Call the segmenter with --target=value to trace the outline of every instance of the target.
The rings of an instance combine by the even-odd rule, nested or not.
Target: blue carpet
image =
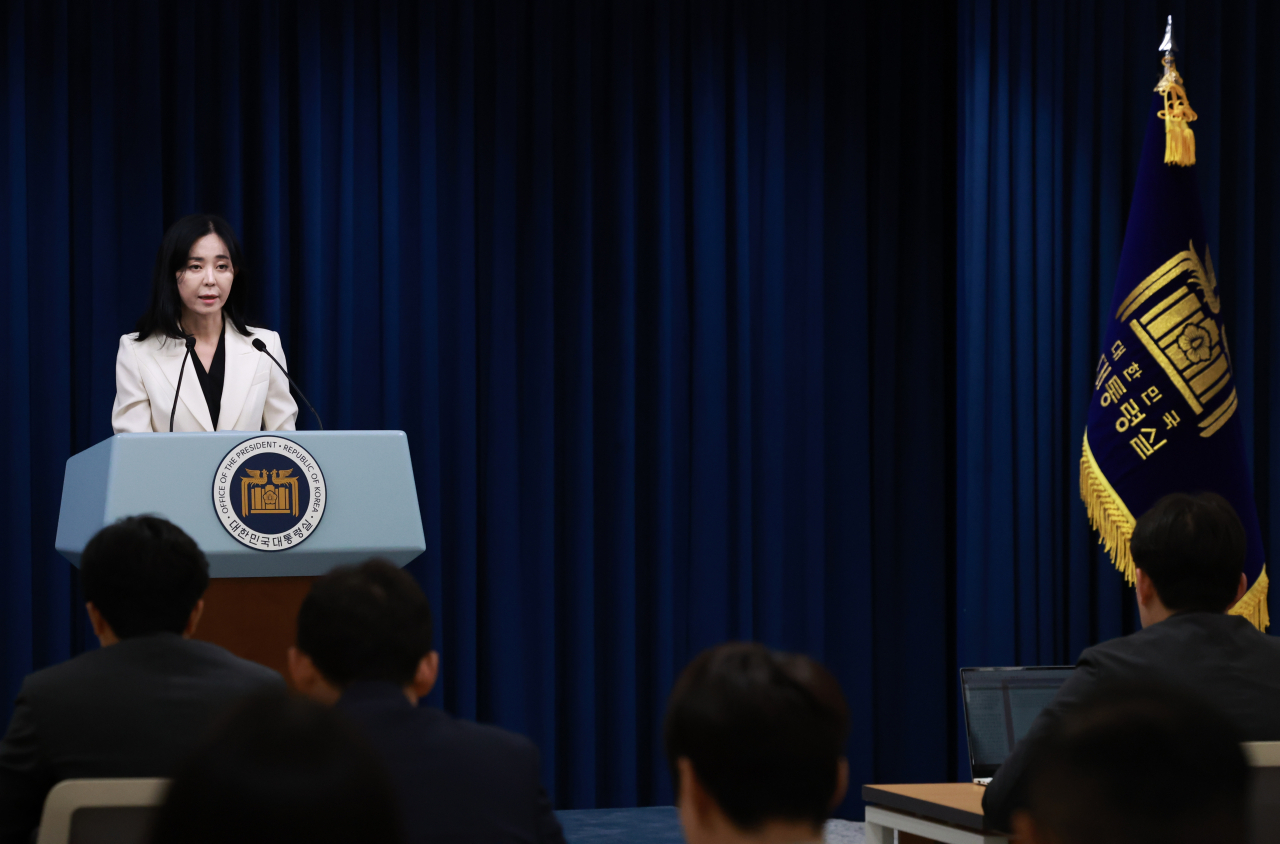
[[[685,844],[675,807],[648,807],[644,808],[572,810],[557,812],[568,844]],[[824,836],[827,844],[864,844],[863,823],[835,820],[828,823]]]
[[[675,807],[648,807],[644,808],[572,810],[556,812],[569,844],[685,844]]]

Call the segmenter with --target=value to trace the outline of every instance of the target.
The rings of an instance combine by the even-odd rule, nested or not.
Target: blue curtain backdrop
[[[676,674],[697,650],[729,638],[752,638],[818,655],[839,674],[853,710],[852,781],[945,778],[955,755],[952,466],[955,233],[955,12],[945,3],[902,11],[847,3],[609,2],[36,2],[5,5],[0,240],[6,330],[1,360],[3,691],[6,707],[24,674],[89,646],[73,569],[51,549],[66,457],[108,436],[116,342],[143,308],[154,251],[168,222],[197,209],[223,213],[242,234],[259,322],[282,332],[291,367],[330,428],[400,428],[409,434],[429,550],[411,566],[438,611],[444,677],[431,702],[529,734],[542,749],[545,778],[562,808],[671,802],[660,746],[661,713]]]
[[[1268,99],[1270,39],[1280,21],[1277,5],[1263,2],[1115,2],[1043,3],[964,0],[959,8],[959,145],[957,287],[957,660],[962,664],[1046,664],[1073,661],[1084,646],[1134,629],[1134,601],[1091,531],[1078,496],[1078,463],[1101,334],[1105,327],[1152,90],[1161,73],[1159,46],[1166,14],[1174,15],[1179,68],[1200,119],[1193,124],[1208,239],[1221,283],[1266,549],[1273,554],[1280,537],[1280,441],[1271,437],[1270,412],[1280,400],[1280,348],[1271,342],[1270,327],[1280,323],[1280,266],[1271,255],[1280,227],[1270,189],[1280,176],[1273,150],[1280,123]],[[1273,589],[1269,607],[1280,607]]]

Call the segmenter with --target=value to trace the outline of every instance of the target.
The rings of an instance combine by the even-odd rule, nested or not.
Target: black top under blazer
[[[437,709],[413,707],[401,688],[389,683],[359,682],[347,688],[338,705],[369,738],[383,760],[394,783],[402,809],[406,844],[442,844],[446,842],[537,842],[541,844],[564,844],[563,834],[540,779],[538,750],[528,738],[497,728],[457,719]]]
[[[198,743],[214,720],[239,699],[262,688],[286,688],[278,672],[242,659],[213,644],[163,633],[126,639],[34,673],[24,680],[9,728],[0,746],[0,844],[26,844],[38,823],[46,795],[57,782],[70,778],[169,777],[176,763]]]
[[[1049,706],[1039,716],[988,785],[982,801],[987,824],[1007,831],[1012,811],[1027,804],[1025,775],[1038,741],[1058,718],[1101,686],[1123,681],[1150,679],[1186,689],[1216,705],[1234,723],[1242,741],[1280,741],[1280,641],[1259,631],[1243,618],[1219,613],[1183,612],[1129,635],[1085,649],[1081,654],[1076,669]]]

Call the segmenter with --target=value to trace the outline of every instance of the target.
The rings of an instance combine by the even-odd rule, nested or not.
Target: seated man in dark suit
[[[321,703],[334,704],[362,728],[384,760],[399,797],[407,842],[564,842],[563,835],[540,780],[538,750],[527,738],[490,726],[458,720],[435,708],[418,708],[418,700],[430,692],[438,676],[439,656],[432,648],[432,615],[426,598],[411,575],[385,561],[371,560],[357,567],[341,567],[315,581],[298,614],[297,645],[289,653],[290,669],[296,688]]]
[[[129,517],[101,530],[86,546],[81,558],[81,582],[91,623],[103,647],[27,676],[16,700],[14,714],[0,748],[0,844],[26,844],[39,819],[47,791],[64,778],[167,777],[183,755],[197,743],[202,733],[230,704],[263,687],[285,688],[281,676],[267,668],[236,657],[218,646],[191,639],[203,609],[202,596],[208,584],[208,563],[195,542],[176,526],[158,517]]]
[[[1027,804],[1025,772],[1040,740],[1056,722],[1099,687],[1122,681],[1163,683],[1204,695],[1227,716],[1243,741],[1280,740],[1280,641],[1258,631],[1247,620],[1226,612],[1244,593],[1245,532],[1228,501],[1211,492],[1197,495],[1174,494],[1162,498],[1136,522],[1130,548],[1136,564],[1136,588],[1142,631],[1083,650],[1074,673],[999,769],[984,794],[983,805],[988,823],[1007,830],[1012,811]]]
[[[1234,727],[1208,703],[1179,688],[1150,684],[1102,688],[1088,701],[1061,717],[1045,735],[1028,774],[1028,807],[1014,811],[1011,824],[1017,840],[1026,844],[1197,844],[1211,841],[1217,844],[1244,844],[1248,837],[1250,771]]]
[[[848,765],[843,753],[849,725],[848,711],[837,681],[822,665],[804,655],[776,652],[756,643],[728,643],[703,652],[684,670],[671,694],[664,724],[664,739],[685,838],[689,844],[715,844],[746,841],[821,842],[826,819],[848,789]]]

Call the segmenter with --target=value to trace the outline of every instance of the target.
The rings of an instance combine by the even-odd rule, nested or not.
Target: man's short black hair
[[[698,779],[732,823],[747,833],[772,820],[807,821],[820,828],[829,815],[839,780],[839,768],[849,727],[848,711],[837,680],[820,664],[806,656],[773,651],[758,643],[727,643],[703,652],[684,669],[671,694],[665,718],[665,748],[678,794],[679,785],[678,759],[688,758]]]
[[[165,632],[181,634],[185,629],[193,609],[207,588],[209,579],[207,559],[195,542],[177,526],[161,517],[144,515],[125,518],[100,530],[83,549],[80,562],[80,579],[85,599],[94,605],[119,639]]]
[[[413,577],[384,559],[372,559],[358,566],[341,566],[315,581],[299,612],[297,626],[297,648],[307,655],[325,678],[341,688],[357,681],[388,681],[402,686],[412,683],[422,658],[432,650],[432,615],[427,599]]]
[[[1150,683],[1105,687],[1062,718],[1037,746],[1028,769],[1029,810],[1038,827],[1063,844],[1185,844],[1202,841],[1245,842],[1248,823],[1249,769],[1235,729],[1213,706],[1183,689]]]
[[[1164,496],[1137,520],[1130,542],[1131,552],[1136,566],[1144,571],[1151,580],[1163,604],[1170,610],[1224,612],[1235,600],[1246,554],[1246,536],[1240,519],[1228,501],[1217,493],[1203,492],[1195,495],[1179,493]]]

